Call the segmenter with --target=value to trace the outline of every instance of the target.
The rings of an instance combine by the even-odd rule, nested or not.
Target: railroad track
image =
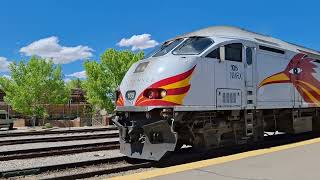
[[[48,177],[40,178],[40,180],[72,180],[79,179],[88,178],[96,176],[108,174],[112,174],[124,172],[132,170],[135,170],[143,168],[150,168],[152,167],[154,163],[152,162],[142,162],[144,163],[132,164],[114,168],[106,168],[98,170],[94,170],[92,171],[74,174],[51,177]]]
[[[19,176],[32,175],[38,174],[43,172],[52,171],[63,169],[73,168],[78,167],[82,167],[100,164],[113,163],[124,161],[128,158],[124,157],[113,157],[115,158],[110,158],[95,160],[79,162],[72,163],[62,164],[47,166],[38,167],[22,169],[17,170],[7,171],[0,172],[0,177],[2,178],[6,178]],[[142,163],[134,164],[129,164],[125,166],[113,168],[98,170],[100,171],[94,171],[75,174],[67,175],[58,177],[54,177],[42,178],[45,179],[76,179],[80,178],[91,177],[97,175],[107,174],[120,172],[137,169],[142,168],[146,168],[151,167],[152,162],[140,162]]]
[[[93,143],[89,144],[69,145],[70,146],[49,147],[45,148],[29,149],[18,150],[12,151],[8,151],[0,152],[0,161],[7,161],[17,159],[27,159],[31,157],[33,158],[44,157],[61,155],[65,155],[79,153],[97,151],[106,150],[119,149],[120,145],[118,141],[111,141],[109,142]]]
[[[63,141],[82,140],[97,139],[110,138],[114,138],[119,137],[119,133],[110,133],[106,134],[100,134],[84,135],[70,136],[52,137],[35,138],[27,139],[22,139],[8,140],[4,140],[0,141],[0,145],[6,145],[25,144],[30,143],[49,142],[58,142]]]
[[[115,127],[104,127],[106,128],[102,128],[86,129],[82,129],[64,130],[47,130],[39,131],[21,132],[14,132],[0,133],[0,137],[16,137],[20,136],[35,135],[39,135],[56,134],[63,134],[78,133],[95,132],[108,131],[115,130],[119,130]]]
[[[192,151],[191,148],[182,149],[178,151],[173,153],[162,161],[158,162],[141,161],[140,163],[134,164],[127,164],[124,166],[113,168],[103,168],[105,169],[98,168],[95,170],[84,172],[82,171],[65,175],[58,175],[42,177],[42,179],[52,180],[69,179],[75,179],[88,178],[99,175],[103,175],[116,173],[143,168],[148,168],[152,167],[159,168],[182,164],[208,159],[214,158],[247,151],[259,149],[268,148],[275,146],[287,144],[305,140],[317,137],[319,137],[319,134],[310,133],[306,133],[302,135],[287,136],[289,135],[278,135],[267,137],[265,142],[251,145],[244,145],[235,147],[214,149],[211,151],[201,153]],[[116,163],[122,161],[129,160],[125,157],[115,157],[117,158],[112,158],[72,163],[33,168],[16,170],[3,172],[0,172],[0,176],[5,178],[10,177],[25,175],[31,175],[39,174],[45,172],[58,170],[59,171],[67,171],[68,168],[76,168],[109,163]]]
[[[161,168],[168,167],[192,162],[209,159],[244,152],[259,149],[268,148],[272,147],[301,141],[306,140],[313,138],[320,137],[320,135],[315,133],[306,133],[302,135],[296,135],[290,136],[283,134],[274,136],[266,137],[266,142],[256,144],[252,145],[245,145],[236,147],[224,148],[213,149],[212,151],[204,152],[196,152],[192,150],[192,148],[181,149],[181,150],[173,153],[169,156],[158,162],[149,162],[139,163],[135,165],[129,165],[128,167],[111,169],[105,169],[87,172],[79,173],[69,175],[55,176],[57,177],[44,178],[42,179],[49,180],[64,180],[75,179],[88,178],[96,176],[116,173],[123,172],[130,170],[134,170],[142,168],[152,168],[150,167]]]

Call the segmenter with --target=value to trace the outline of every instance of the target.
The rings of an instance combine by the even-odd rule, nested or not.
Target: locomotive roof
[[[320,52],[315,50],[311,49],[281,40],[270,36],[257,33],[246,30],[241,28],[230,26],[214,26],[202,29],[179,36],[176,38],[180,37],[201,36],[211,36],[228,37],[245,39],[272,46],[290,50],[300,52],[306,53],[312,56],[316,56],[319,60],[320,54]]]

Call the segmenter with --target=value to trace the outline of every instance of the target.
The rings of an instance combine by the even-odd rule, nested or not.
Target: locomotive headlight
[[[161,90],[160,95],[163,99],[167,94],[167,91],[165,90]]]
[[[167,97],[167,91],[165,89],[157,88],[149,88],[151,89],[146,89],[143,94],[146,97],[150,99],[161,99],[165,97],[166,95]]]

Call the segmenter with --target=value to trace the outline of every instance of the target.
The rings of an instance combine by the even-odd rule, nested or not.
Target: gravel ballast
[[[79,130],[90,130],[94,131],[95,130],[99,130],[109,128],[115,128],[115,126],[111,125],[107,126],[99,127],[90,126],[86,127],[70,127],[62,128],[56,127],[48,129],[44,129],[41,127],[20,127],[16,129],[12,130],[8,130],[5,128],[0,129],[0,134],[4,134],[17,133],[34,132],[39,132],[52,131],[56,131],[60,132],[72,130],[76,131]]]
[[[55,138],[64,137],[82,136],[85,135],[97,135],[102,134],[100,135],[107,134],[118,133],[118,131],[116,130],[113,130],[109,131],[104,131],[106,132],[100,131],[95,132],[77,133],[69,133],[53,134],[35,135],[20,136],[14,137],[0,137],[0,143],[1,141],[14,140],[25,140],[43,138],[52,138],[57,137]]]
[[[87,144],[93,143],[106,142],[119,141],[119,138],[103,138],[105,139],[101,139],[83,140],[63,141],[55,142],[50,142],[30,143],[26,144],[8,145],[0,146],[0,152],[9,151],[21,150],[26,149],[34,149],[50,147],[68,146],[72,145]]]
[[[0,162],[0,172],[15,170],[45,166],[62,164],[85,161],[94,160],[104,159],[116,157],[121,157],[124,155],[120,154],[119,150],[105,150],[103,151],[88,152],[69,155],[65,155],[49,157],[45,157],[29,159],[17,160],[4,161]]]

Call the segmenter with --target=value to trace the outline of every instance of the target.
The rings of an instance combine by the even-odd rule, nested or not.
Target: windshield
[[[209,47],[213,42],[214,41],[209,38],[203,37],[191,37],[185,41],[177,48],[173,51],[173,54],[178,55],[195,55],[199,54]]]
[[[152,56],[155,57],[162,56],[168,53],[169,52],[183,41],[183,39],[175,39],[177,40],[168,41],[164,43],[159,47],[161,48],[155,49],[158,51]]]
[[[144,56],[144,59],[146,59],[150,57],[156,53],[161,49],[161,45],[158,45],[156,46],[149,52]]]

